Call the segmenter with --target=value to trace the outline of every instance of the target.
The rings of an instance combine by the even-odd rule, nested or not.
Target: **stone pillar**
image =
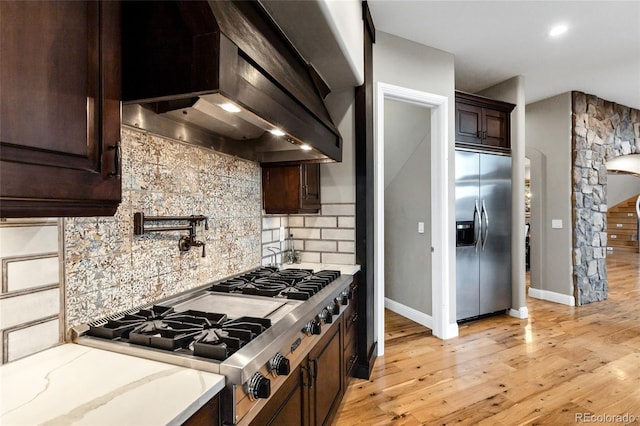
[[[640,111],[579,92],[572,92],[572,139],[573,167],[572,174],[573,190],[574,252],[573,256],[575,297],[577,305],[589,303],[606,299],[608,295],[608,286],[606,264],[607,230],[607,200],[606,196],[607,184],[607,175],[606,162],[618,156],[640,152]]]

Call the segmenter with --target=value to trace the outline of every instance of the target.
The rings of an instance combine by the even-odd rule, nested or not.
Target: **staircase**
[[[607,213],[607,218],[608,250],[630,252],[638,253],[638,244],[637,225],[638,221],[636,211],[636,200],[638,196],[634,196],[624,201],[609,209]]]

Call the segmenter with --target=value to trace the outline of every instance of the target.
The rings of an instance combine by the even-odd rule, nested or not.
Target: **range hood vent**
[[[258,1],[123,1],[123,123],[259,162],[342,161],[342,140],[326,109],[323,100],[329,90],[312,66],[305,61]]]

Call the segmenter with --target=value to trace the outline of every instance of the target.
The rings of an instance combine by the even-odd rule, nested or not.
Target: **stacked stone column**
[[[608,287],[606,263],[607,231],[607,175],[606,162],[616,157],[640,152],[640,111],[579,92],[572,92],[572,138],[573,168],[572,172],[573,190],[574,251],[573,255],[574,267],[574,284],[576,303],[580,305],[606,299],[608,295]]]

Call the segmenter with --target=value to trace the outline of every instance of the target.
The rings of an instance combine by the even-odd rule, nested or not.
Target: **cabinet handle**
[[[353,324],[354,323],[358,320],[358,315],[359,314],[355,313],[351,316],[350,320]]]
[[[121,149],[121,144],[118,140],[115,144],[108,147],[108,150],[111,151],[115,150],[114,157],[114,171],[108,174],[109,177],[121,177],[121,158],[122,154]]]
[[[311,387],[310,380],[308,377],[308,368],[305,366],[301,366],[301,370],[302,384],[303,387]]]
[[[309,360],[310,364],[309,365],[311,376],[314,379],[318,378],[317,377],[317,359],[316,359]],[[313,369],[312,367],[313,364]]]

